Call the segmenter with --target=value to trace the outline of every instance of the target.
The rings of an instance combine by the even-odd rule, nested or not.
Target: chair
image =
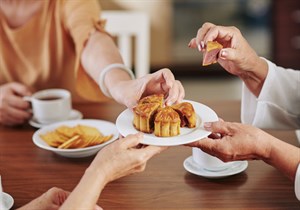
[[[134,67],[135,74],[137,78],[144,76],[150,72],[149,56],[150,48],[150,23],[148,15],[142,12],[132,11],[103,11],[101,17],[102,18],[107,20],[106,26],[106,30],[112,35],[117,38],[117,45],[123,58],[125,65],[130,68]],[[133,50],[131,46],[136,46]],[[134,65],[132,64],[133,59],[134,61]],[[134,59],[132,57],[134,53]],[[133,40],[135,41],[133,45]]]

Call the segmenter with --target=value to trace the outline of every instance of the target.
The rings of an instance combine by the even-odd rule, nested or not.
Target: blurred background
[[[237,78],[230,75],[217,64],[206,67],[202,67],[202,54],[187,47],[188,43],[196,34],[198,29],[206,22],[228,26],[235,26],[240,29],[243,35],[258,54],[274,62],[279,65],[296,69],[300,69],[300,0],[183,0],[99,0],[101,6],[103,10],[143,11],[149,16],[151,24],[150,29],[151,33],[150,56],[150,70],[152,72],[165,67],[170,68],[175,75],[184,85],[186,92],[186,98],[193,100],[240,100],[241,94],[241,81]]]

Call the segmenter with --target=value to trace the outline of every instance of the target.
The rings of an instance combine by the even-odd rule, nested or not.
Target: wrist
[[[266,61],[264,59],[257,57],[257,58],[253,64],[253,67],[239,76],[243,81],[249,90],[257,97],[258,97],[260,93],[268,73],[268,65]]]
[[[99,167],[94,167],[91,165],[85,170],[84,177],[86,177],[90,180],[93,180],[94,184],[103,189],[108,182],[109,182],[106,175],[105,174],[103,170]]]
[[[259,139],[259,141],[258,148],[259,146],[258,153],[259,159],[263,160],[264,162],[269,163],[272,159],[272,151],[275,144],[274,139],[276,139],[272,136],[268,135],[269,136],[265,136],[261,139]]]
[[[116,84],[118,84],[118,82],[123,81],[130,80],[135,78],[133,72],[123,64],[117,63],[113,63],[115,64],[111,64],[106,67],[101,71],[98,82],[99,84],[99,86],[104,95],[106,95],[108,97],[112,97],[111,91]]]

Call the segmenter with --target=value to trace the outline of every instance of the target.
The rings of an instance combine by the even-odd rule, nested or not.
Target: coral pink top
[[[0,85],[10,82],[19,82],[33,88],[33,90],[38,90],[48,88],[64,88],[70,90],[74,101],[83,101],[87,100],[102,101],[106,99],[97,85],[88,75],[82,67],[80,63],[80,56],[84,46],[91,32],[103,28],[103,22],[99,20],[101,9],[96,0],[44,0],[42,9],[32,17],[29,21],[19,28],[11,28],[7,23],[3,14],[0,11]]]

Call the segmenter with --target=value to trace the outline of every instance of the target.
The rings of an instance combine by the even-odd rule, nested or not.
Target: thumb
[[[13,92],[21,96],[28,96],[32,95],[32,94],[28,87],[20,83],[11,83],[11,88]]]
[[[217,121],[215,122],[208,122],[204,123],[204,126],[205,130],[210,131],[213,133],[228,134],[229,132],[229,127],[230,123],[228,122],[221,121]]]
[[[223,60],[234,61],[237,59],[237,50],[232,48],[225,48],[221,50],[219,54],[219,58]]]

